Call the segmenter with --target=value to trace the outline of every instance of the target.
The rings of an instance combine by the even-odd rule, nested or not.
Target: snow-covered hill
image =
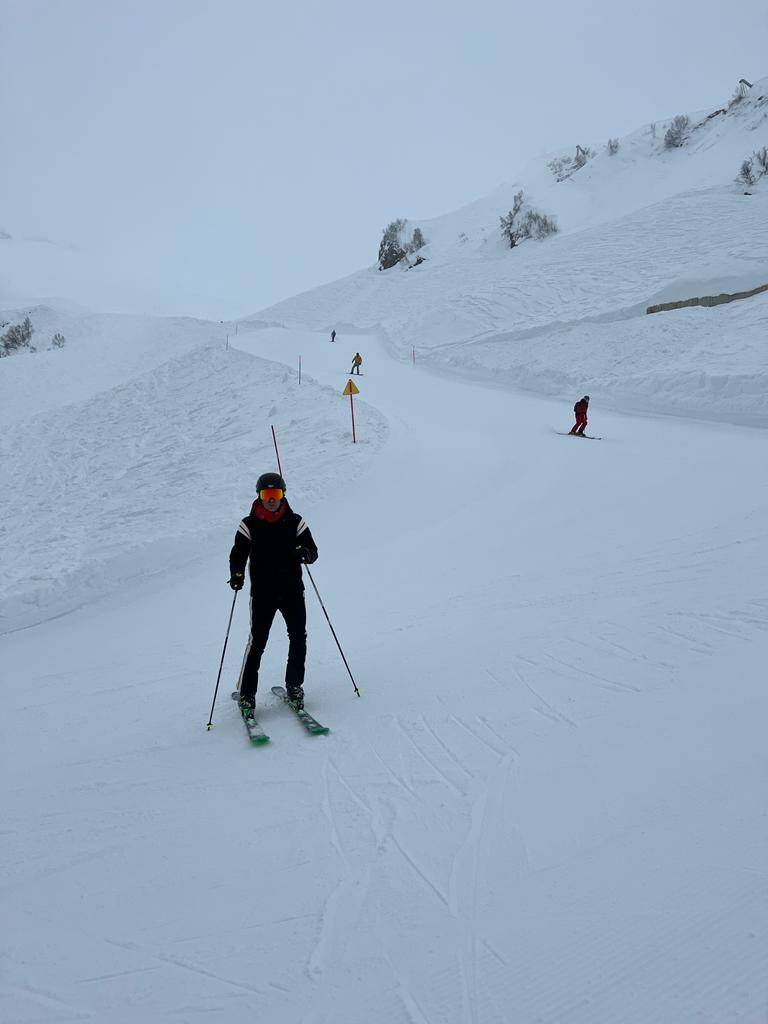
[[[299,388],[296,373],[227,348],[220,326],[197,320],[92,314],[46,307],[3,311],[0,320],[15,321],[28,313],[36,329],[35,341],[61,331],[67,340],[64,349],[21,354],[0,360],[3,395],[0,446],[4,485],[0,502],[0,534],[5,555],[0,590],[0,632],[33,623],[155,574],[199,560],[208,540],[220,545],[250,500],[255,476],[275,459],[270,427],[274,424],[287,464],[307,461],[297,493],[309,496],[332,464],[343,461],[348,477],[384,435],[383,419],[370,410],[371,429],[354,450],[347,443],[347,424],[335,394],[306,377]]]
[[[734,104],[722,103],[704,110],[685,113],[690,123],[682,147],[666,148],[663,138],[673,118],[669,117],[647,124],[618,140],[618,151],[609,154],[606,140],[574,140],[571,145],[531,161],[522,172],[490,194],[461,209],[428,221],[416,221],[429,241],[445,252],[457,247],[504,247],[497,233],[498,215],[509,210],[516,190],[523,188],[538,208],[556,214],[561,231],[567,233],[607,223],[683,193],[734,183],[741,163],[757,149],[768,144],[768,77],[755,82],[745,97]],[[573,157],[578,141],[593,153],[581,169],[572,171],[566,179],[559,182],[549,165],[554,160]],[[458,240],[462,231],[467,240]]]
[[[407,271],[402,264],[384,273],[372,267],[259,312],[258,319],[320,330],[375,330],[383,333],[395,354],[408,359],[412,349],[431,364],[566,398],[586,390],[604,407],[648,409],[768,424],[768,356],[762,343],[767,307],[764,298],[706,310],[690,309],[648,317],[645,308],[656,302],[751,288],[768,282],[768,176],[749,190],[735,180],[741,161],[768,143],[768,79],[761,79],[744,99],[724,111],[690,115],[691,131],[682,148],[664,148],[665,121],[624,138],[613,157],[603,150],[566,180],[556,181],[548,166],[552,155],[529,166],[523,174],[488,197],[436,220],[418,223],[428,240],[424,263]],[[510,251],[499,233],[499,217],[510,209],[514,193],[521,187],[537,209],[556,215],[562,233],[541,242],[528,241]]]

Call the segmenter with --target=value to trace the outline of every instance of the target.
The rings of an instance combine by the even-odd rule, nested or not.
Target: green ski
[[[269,741],[269,737],[258,722],[255,717],[247,717],[240,714],[252,745],[263,745]],[[239,695],[238,691],[234,691],[231,696],[233,700],[239,701]]]
[[[329,728],[322,725],[311,715],[306,710],[297,708],[289,699],[287,692],[284,687],[274,686],[271,688],[273,694],[281,699],[293,710],[297,717],[309,734],[316,735],[325,735],[330,731]]]

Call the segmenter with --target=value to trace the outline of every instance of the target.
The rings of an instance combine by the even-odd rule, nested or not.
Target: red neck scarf
[[[286,507],[286,503],[283,498],[276,512],[270,512],[257,498],[252,505],[251,514],[263,521],[271,523],[279,521],[285,513]]]

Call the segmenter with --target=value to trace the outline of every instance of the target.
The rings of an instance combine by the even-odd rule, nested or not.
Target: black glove
[[[307,547],[298,546],[296,550],[300,562],[304,564],[313,564],[317,559],[318,555],[316,550],[307,548]]]
[[[238,591],[242,589],[244,585],[244,574],[241,572],[233,572],[228,582],[230,586],[234,591]]]

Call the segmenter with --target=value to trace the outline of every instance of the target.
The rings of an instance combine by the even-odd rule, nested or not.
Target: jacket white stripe
[[[245,536],[250,540],[251,538],[250,532],[244,521],[240,522],[237,532]]]
[[[302,517],[297,527],[297,537],[308,528],[306,523]]]

